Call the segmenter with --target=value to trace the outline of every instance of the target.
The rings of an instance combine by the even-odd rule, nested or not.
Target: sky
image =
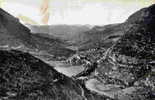
[[[132,14],[136,11],[144,7],[146,7],[154,3],[155,3],[155,0],[2,0],[3,2],[1,6],[2,8],[16,17],[20,18],[22,23],[27,24],[45,25],[60,24],[81,24],[86,25],[84,24],[97,25],[103,25],[123,22]]]

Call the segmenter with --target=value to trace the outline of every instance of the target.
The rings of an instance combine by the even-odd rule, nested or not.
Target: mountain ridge
[[[75,53],[74,52],[74,51],[69,49],[65,47],[65,43],[58,39],[52,36],[50,36],[54,38],[50,38],[44,37],[40,35],[32,34],[28,28],[19,22],[19,19],[16,18],[8,13],[2,9],[0,9],[0,43],[1,47],[5,47],[14,48],[21,46],[23,48],[19,48],[20,51],[20,49],[24,50],[25,49],[29,51],[45,51],[52,55],[61,56],[69,56]],[[64,51],[64,53],[61,52]]]

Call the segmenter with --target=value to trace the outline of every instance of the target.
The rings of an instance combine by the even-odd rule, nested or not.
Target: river
[[[119,86],[120,85],[110,85],[112,84],[105,85],[101,82],[96,79],[90,79],[85,82],[86,88],[101,95],[105,95],[112,98],[115,98],[115,96],[122,92]],[[82,66],[74,66],[67,64],[64,63],[59,61],[52,61],[48,62],[50,65],[55,66],[54,68],[59,72],[64,74],[69,77],[74,76],[72,75],[76,75],[84,70],[84,67]]]

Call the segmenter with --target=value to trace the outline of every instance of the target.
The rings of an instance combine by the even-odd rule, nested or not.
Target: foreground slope
[[[0,99],[3,100],[54,100],[106,100],[105,96],[100,96],[93,93],[92,93],[85,88],[81,81],[75,81],[62,74],[61,74],[47,64],[36,58],[27,53],[24,53],[20,51],[11,50],[8,51],[0,50]]]

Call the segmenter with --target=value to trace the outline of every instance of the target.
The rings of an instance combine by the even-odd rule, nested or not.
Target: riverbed
[[[109,97],[114,98],[117,93],[117,92],[121,90],[119,87],[120,86],[114,85],[116,86],[112,85],[106,85],[106,86],[102,83],[96,79],[90,79],[85,82],[86,88],[88,88],[88,89],[101,95],[105,95]],[[64,74],[69,77],[71,77],[75,75],[76,75],[84,70],[84,68],[81,64],[81,66],[74,66],[58,61],[51,61],[47,63],[51,64],[50,65],[54,66],[55,69],[59,72]]]
[[[69,64],[64,63],[59,61],[50,61],[50,63],[49,61],[50,65],[54,66],[55,69],[59,72],[64,74],[69,77],[71,77],[75,75],[76,75],[84,70],[84,68],[81,64],[81,66],[73,66]]]

